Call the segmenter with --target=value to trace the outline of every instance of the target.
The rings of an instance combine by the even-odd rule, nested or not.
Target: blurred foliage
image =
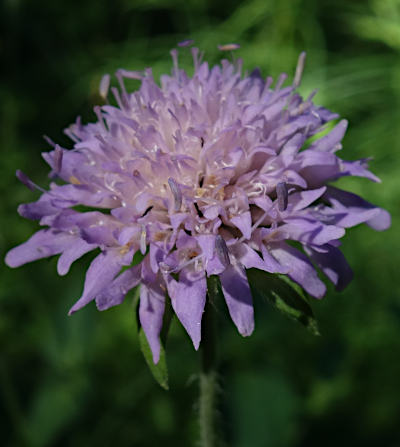
[[[316,101],[340,113],[351,121],[342,156],[349,159],[373,156],[372,170],[383,179],[380,186],[363,179],[350,179],[339,183],[388,209],[393,215],[392,229],[379,235],[366,227],[353,229],[342,247],[355,272],[355,281],[340,295],[331,288],[325,300],[313,303],[323,337],[314,337],[260,300],[256,302],[256,329],[252,337],[242,340],[223,311],[219,312],[220,356],[224,377],[226,436],[232,447],[374,446],[400,447],[398,424],[400,412],[400,311],[398,269],[400,264],[398,227],[400,198],[399,152],[400,134],[400,0],[259,0],[219,2],[208,0],[77,0],[64,1],[4,0],[0,3],[0,77],[0,140],[2,155],[0,185],[2,196],[0,245],[1,255],[35,231],[37,225],[16,216],[16,205],[36,199],[36,195],[19,184],[13,175],[17,167],[25,171],[40,185],[46,185],[47,168],[39,153],[50,149],[41,138],[44,133],[64,145],[70,144],[60,130],[81,114],[85,120],[94,120],[92,108],[98,100],[97,87],[102,74],[119,68],[140,69],[151,65],[157,75],[170,70],[169,50],[180,40],[192,37],[213,63],[221,56],[216,49],[218,43],[237,42],[242,46],[238,53],[248,69],[258,65],[265,74],[278,75],[281,70],[293,73],[299,51],[306,49],[308,57],[301,91],[306,95],[318,87]],[[170,391],[166,393],[153,380],[140,353],[131,296],[119,307],[100,314],[91,305],[68,319],[66,312],[80,294],[85,270],[90,260],[90,254],[75,265],[66,279],[56,276],[54,259],[45,260],[14,270],[1,266],[0,299],[0,435],[1,446],[152,446],[156,445],[191,446],[196,436],[197,355],[180,325],[174,319],[168,343]],[[189,54],[182,51],[182,65],[190,66]]]

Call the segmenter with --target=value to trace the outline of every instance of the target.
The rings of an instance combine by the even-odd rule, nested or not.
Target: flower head
[[[207,276],[218,275],[231,318],[243,336],[251,335],[254,327],[253,304],[245,269],[254,268],[271,273],[286,274],[314,297],[321,298],[327,289],[315,270],[314,264],[341,290],[351,279],[351,271],[338,247],[346,229],[363,222],[377,230],[384,230],[391,224],[388,213],[353,194],[331,186],[330,182],[344,176],[359,176],[378,181],[367,169],[367,160],[345,161],[336,155],[347,127],[347,121],[341,120],[323,137],[315,138],[337,115],[313,103],[313,94],[304,100],[296,91],[301,79],[305,55],[301,53],[293,84],[283,87],[287,76],[282,74],[274,85],[272,78],[263,79],[258,70],[242,76],[240,59],[210,68],[193,47],[194,73],[191,78],[178,65],[178,52],[172,49],[173,66],[172,75],[162,75],[160,86],[154,81],[150,68],[142,72],[116,71],[120,89],[110,88],[116,103],[94,108],[98,121],[84,126],[79,119],[65,131],[74,143],[72,150],[64,149],[53,143],[54,151],[42,154],[52,169],[51,176],[63,182],[51,183],[48,191],[44,191],[18,170],[17,177],[31,189],[38,189],[43,193],[36,202],[21,205],[18,210],[21,216],[39,221],[44,228],[7,254],[6,263],[13,268],[40,258],[59,254],[58,273],[65,276],[74,261],[89,251],[100,251],[87,271],[82,297],[71,307],[70,314],[94,300],[100,310],[120,304],[129,290],[140,284],[139,318],[157,363],[160,351],[159,337],[167,294],[177,315],[197,349],[201,338],[201,321],[207,294]],[[125,89],[124,78],[140,79],[140,90],[130,93]],[[100,95],[108,99],[110,78],[107,74],[100,83]],[[79,204],[94,210],[84,212],[75,209]],[[141,253],[141,262],[133,263],[135,253]],[[291,245],[288,241],[298,242],[303,252]]]

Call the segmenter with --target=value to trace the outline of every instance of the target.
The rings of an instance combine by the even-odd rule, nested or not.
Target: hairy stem
[[[221,446],[221,441],[219,435],[220,432],[218,424],[218,405],[219,391],[218,376],[216,366],[216,342],[214,310],[208,295],[206,310],[203,316],[201,351],[202,356],[201,361],[200,384],[199,418],[200,432],[200,447],[217,447]]]

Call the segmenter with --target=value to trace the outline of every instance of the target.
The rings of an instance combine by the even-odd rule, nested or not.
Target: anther
[[[181,47],[186,47],[192,45],[194,42],[194,40],[188,39],[189,40],[185,40],[178,43],[178,46]]]
[[[276,189],[278,204],[278,208],[280,212],[285,211],[288,205],[288,191],[286,182],[281,182],[276,185]]]
[[[103,76],[100,83],[99,90],[100,98],[101,96],[104,100],[107,98],[110,84],[110,76],[111,75],[107,74]]]
[[[218,45],[218,49],[221,51],[232,51],[240,48],[240,44],[230,43],[228,44],[222,45]]]
[[[306,55],[307,54],[303,51],[299,56],[296,68],[295,75],[293,83],[293,87],[296,88],[300,85],[301,81],[302,74],[304,69]]]
[[[140,252],[144,255],[146,252],[146,238],[147,234],[145,226],[142,226],[142,228],[140,238]]]
[[[215,244],[216,252],[222,264],[226,267],[230,265],[230,261],[228,248],[225,241],[222,237],[221,235],[217,235],[216,238]]]
[[[168,183],[174,197],[174,211],[177,212],[180,210],[182,203],[182,194],[180,189],[178,185],[174,179],[170,177],[168,180]]]

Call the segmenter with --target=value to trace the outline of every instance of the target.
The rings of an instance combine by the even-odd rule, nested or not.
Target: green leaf
[[[140,345],[141,349],[147,364],[153,376],[162,388],[169,390],[168,379],[168,371],[167,367],[165,350],[163,345],[161,345],[160,358],[158,363],[154,365],[152,353],[143,329],[140,329],[139,333],[139,337]]]
[[[249,281],[253,294],[268,300],[273,306],[288,317],[297,321],[302,324],[315,335],[320,335],[317,322],[313,313],[306,294],[301,287],[292,281],[285,275],[275,274],[271,274],[255,269],[248,269],[247,273]]]

